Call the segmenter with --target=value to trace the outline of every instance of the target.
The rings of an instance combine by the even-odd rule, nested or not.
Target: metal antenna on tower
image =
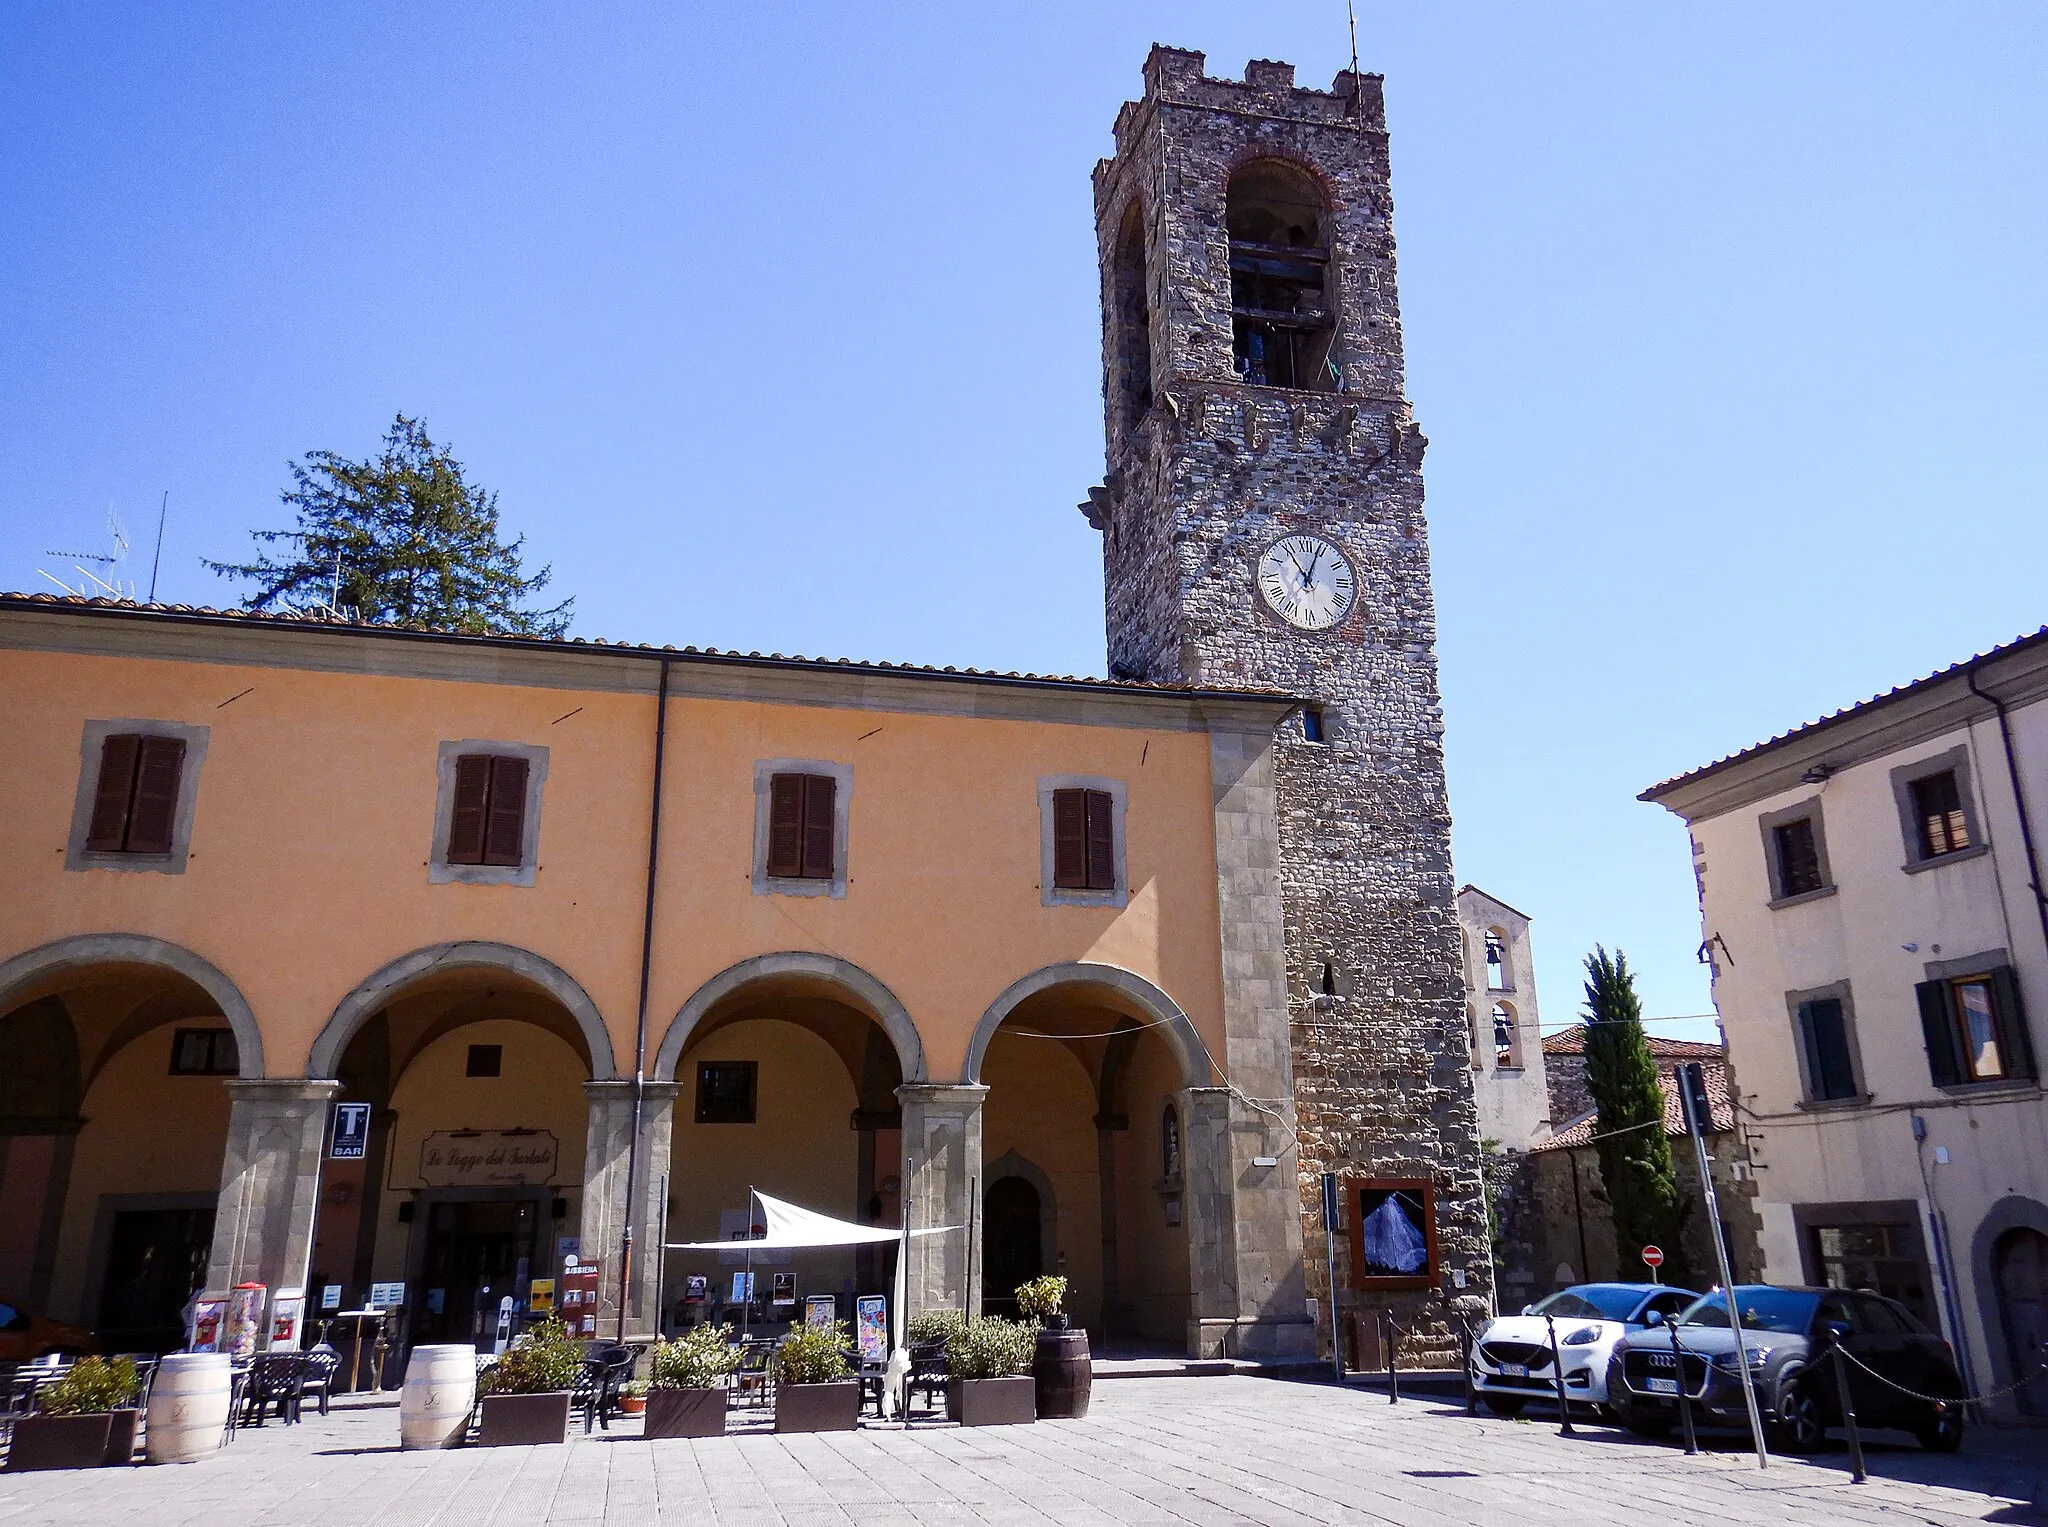
[[[1354,87],[1354,114],[1361,129],[1363,125],[1362,90],[1356,32],[1355,0],[1347,0],[1347,16],[1349,27],[1351,54],[1351,71]]]
[[[165,525],[167,514],[168,489],[165,489],[160,507],[159,525],[152,565],[152,574],[148,602],[153,604],[156,599],[156,592]]]

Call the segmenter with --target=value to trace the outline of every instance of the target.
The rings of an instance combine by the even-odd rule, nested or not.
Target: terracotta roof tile
[[[1726,1065],[1709,1063],[1704,1071],[1713,1131],[1718,1134],[1735,1128],[1734,1106],[1728,1091]],[[1597,1125],[1597,1115],[1588,1113],[1532,1148],[1532,1153],[1579,1148],[1592,1144]],[[1674,1077],[1660,1073],[1659,1084],[1665,1107],[1665,1132],[1669,1137],[1680,1138],[1686,1134],[1682,1108]]]
[[[1680,1061],[1688,1060],[1719,1061],[1725,1057],[1721,1044],[1677,1040],[1648,1035],[1646,1039],[1651,1053],[1656,1059]],[[1579,1055],[1584,1053],[1585,1027],[1582,1023],[1546,1036],[1542,1040],[1543,1053],[1547,1056]]]

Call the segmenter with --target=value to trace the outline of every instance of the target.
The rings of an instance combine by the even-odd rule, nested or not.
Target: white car
[[[1472,1346],[1470,1378],[1481,1402],[1496,1415],[1517,1415],[1530,1399],[1555,1403],[1556,1376],[1552,1366],[1551,1334],[1554,1329],[1567,1400],[1572,1404],[1604,1409],[1608,1404],[1607,1371],[1614,1346],[1627,1332],[1644,1329],[1648,1313],[1657,1311],[1670,1318],[1700,1297],[1692,1291],[1659,1284],[1595,1283],[1571,1286],[1524,1308],[1522,1315],[1496,1317],[1483,1328]]]

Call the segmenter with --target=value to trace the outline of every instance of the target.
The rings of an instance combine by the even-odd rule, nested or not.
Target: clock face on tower
[[[1320,537],[1303,534],[1286,537],[1269,547],[1258,561],[1256,576],[1260,593],[1273,612],[1292,626],[1309,632],[1331,629],[1347,616],[1356,600],[1357,586],[1354,570],[1335,546]]]

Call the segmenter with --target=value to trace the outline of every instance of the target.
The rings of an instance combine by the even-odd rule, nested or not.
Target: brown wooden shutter
[[[1960,1056],[1949,984],[1946,980],[1933,980],[1917,984],[1915,989],[1923,1027],[1923,1038],[1928,1056],[1931,1081],[1938,1086],[1954,1086],[1965,1080]]]
[[[1068,789],[1053,791],[1054,885],[1060,889],[1086,889],[1088,873],[1088,844],[1085,791]]]
[[[172,849],[185,747],[184,739],[158,736],[141,737],[134,795],[127,836],[127,850],[139,854],[169,854]]]
[[[775,774],[770,783],[769,840],[766,871],[770,877],[798,878],[803,873],[804,801],[805,793],[804,776],[793,774]]]
[[[802,866],[801,874],[805,878],[829,879],[833,878],[836,841],[836,779],[826,775],[802,776],[804,784]]]
[[[125,846],[142,738],[134,733],[109,736],[104,740],[99,777],[85,847],[92,852],[120,852]]]
[[[461,755],[456,759],[454,788],[446,856],[450,864],[480,864],[484,862],[486,816],[492,761],[489,755]]]
[[[529,765],[527,759],[494,755],[489,759],[490,781],[486,811],[482,863],[493,866],[520,866],[523,861],[523,835]]]
[[[1113,891],[1116,887],[1112,798],[1108,791],[1085,791],[1085,810],[1087,873],[1087,887],[1092,890]]]

